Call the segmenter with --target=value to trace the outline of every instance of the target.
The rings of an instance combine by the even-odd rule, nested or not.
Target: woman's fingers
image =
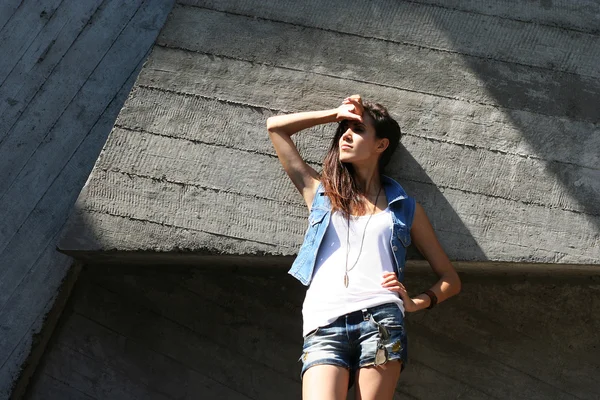
[[[340,120],[355,120],[361,122],[362,122],[362,113],[358,115],[355,111],[355,106],[351,104],[341,104],[343,105],[338,108],[338,112],[337,119]]]
[[[349,95],[349,99],[359,102],[362,106],[362,99],[360,95],[359,94],[355,94],[350,96]]]
[[[397,280],[397,278],[396,274],[392,272],[390,273],[388,272],[383,274],[383,281],[386,282],[392,280]]]
[[[395,284],[401,285],[401,283],[396,280],[397,279],[391,278],[389,279],[385,279],[382,281],[382,285],[386,285]]]
[[[388,273],[384,273],[382,283],[382,287],[386,289],[391,291],[396,292],[403,298],[408,296],[407,291],[403,284],[399,282],[395,273],[390,272]]]
[[[350,97],[348,101],[346,104],[350,105],[350,103],[353,107],[353,112],[359,115],[362,115],[364,111],[364,108],[361,102],[355,99],[351,98]]]
[[[353,107],[349,107],[350,112],[361,117],[360,119],[362,122],[362,115],[364,111],[364,108],[362,102],[361,96],[357,94],[351,96],[346,98],[342,101],[342,105],[346,105],[347,106],[351,105]],[[354,119],[358,119],[356,118],[351,118]]]
[[[361,105],[362,103],[362,99],[360,95],[359,94],[356,94],[349,96],[344,99],[344,101],[347,101],[351,100],[359,102]]]
[[[362,115],[360,115],[350,111],[346,111],[348,112],[344,112],[340,115],[344,117],[343,119],[351,120],[355,120],[361,122],[362,122]]]

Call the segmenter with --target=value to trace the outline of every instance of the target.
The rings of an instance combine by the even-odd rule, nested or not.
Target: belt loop
[[[368,311],[368,309],[364,308],[366,309],[362,309],[363,321],[368,321],[370,319],[370,315]]]

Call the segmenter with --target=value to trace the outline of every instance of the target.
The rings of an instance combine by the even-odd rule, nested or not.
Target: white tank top
[[[394,263],[390,243],[392,228],[392,214],[387,207],[384,211],[373,215],[369,221],[370,215],[350,217],[348,266],[349,286],[345,288],[344,281],[347,244],[348,222],[340,212],[334,212],[318,251],[313,278],[307,291],[303,306],[303,336],[319,327],[327,325],[342,315],[358,310],[386,303],[396,303],[404,314],[403,302],[397,294],[381,287],[384,272],[394,272]],[[358,260],[359,251],[364,231],[364,243]]]

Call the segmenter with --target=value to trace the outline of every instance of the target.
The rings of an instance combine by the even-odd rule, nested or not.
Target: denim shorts
[[[309,333],[304,337],[303,352],[299,360],[303,362],[301,377],[307,369],[313,366],[326,364],[344,367],[350,371],[350,386],[352,385],[355,373],[359,368],[368,366],[379,365],[391,360],[401,360],[403,370],[407,361],[407,339],[405,331],[403,314],[397,304],[389,303],[342,315],[330,324],[319,328]]]

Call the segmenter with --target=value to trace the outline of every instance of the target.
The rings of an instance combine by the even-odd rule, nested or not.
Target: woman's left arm
[[[436,236],[432,226],[422,206],[418,203],[416,203],[415,215],[411,229],[411,236],[412,242],[427,260],[439,279],[430,289],[434,293],[438,303],[443,301],[459,293],[461,289],[461,282],[457,273],[440,244]],[[414,312],[429,307],[431,303],[430,297],[424,293],[422,293],[412,298],[408,294],[406,289],[402,283],[398,281],[396,274],[392,272],[384,274],[383,279],[382,286],[392,291],[397,292],[403,301],[406,312]]]
[[[411,229],[411,236],[412,242],[429,263],[431,267],[439,279],[430,289],[435,295],[439,303],[459,293],[461,289],[461,282],[457,273],[439,242],[432,226],[422,206],[418,203],[416,203],[415,215]],[[428,307],[430,303],[429,295],[421,294],[412,299],[419,310]]]

